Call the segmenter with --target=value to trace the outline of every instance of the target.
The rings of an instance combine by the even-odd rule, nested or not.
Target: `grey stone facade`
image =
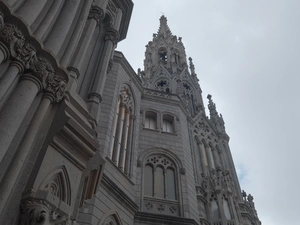
[[[133,7],[132,0],[1,0],[0,6],[0,224],[25,225],[67,224],[112,225],[173,224],[196,225],[260,225],[252,197],[241,190],[228,144],[229,138],[226,132],[222,115],[218,113],[210,94],[208,97],[209,118],[205,113],[202,95],[192,59],[187,59],[181,38],[172,34],[165,17],[161,16],[159,31],[146,46],[144,70],[134,71],[122,53],[115,51],[116,44],[126,36]]]

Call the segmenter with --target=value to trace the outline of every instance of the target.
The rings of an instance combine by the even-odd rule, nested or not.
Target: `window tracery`
[[[120,88],[118,103],[114,122],[113,126],[111,142],[109,158],[124,172],[127,174],[129,173],[129,166],[130,168],[129,162],[131,142],[131,138],[133,134],[133,130],[134,114],[133,116],[134,109],[134,105],[132,93],[128,87],[124,85]]]
[[[165,79],[164,80],[160,80],[156,82],[155,87],[156,90],[167,92],[170,92],[169,81]]]
[[[153,155],[146,160],[146,166],[145,164],[144,174],[146,178],[144,182],[144,195],[150,197],[171,200],[177,200],[177,193],[175,175],[175,167],[173,163],[167,158],[163,156],[159,155]]]

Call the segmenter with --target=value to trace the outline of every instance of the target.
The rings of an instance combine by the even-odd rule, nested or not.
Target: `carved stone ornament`
[[[184,175],[186,174],[186,172],[185,168],[181,168],[180,171],[181,174]]]
[[[51,208],[46,202],[42,201],[28,201],[23,205],[22,206],[22,213],[20,225],[37,225],[50,223],[52,221],[56,219],[57,216],[54,212],[51,216]]]
[[[130,92],[129,88],[128,88],[124,86],[123,86],[120,91],[120,93],[121,103],[128,108],[132,107],[133,102],[131,93]]]
[[[149,202],[145,203],[145,206],[147,210],[152,210],[153,206],[153,204]]]
[[[10,24],[6,24],[0,31],[0,41],[6,45],[6,46],[10,51],[10,53],[13,59],[22,63],[24,67],[28,69],[36,60],[36,50],[30,44],[26,43],[25,44],[25,39],[21,31],[14,25]]]
[[[165,206],[161,204],[160,203],[157,207],[158,211],[161,212],[165,211]]]
[[[71,225],[75,225],[76,223],[75,221],[71,220],[65,216],[61,217],[59,214],[52,210],[51,206],[44,201],[40,200],[35,200],[31,201],[27,201],[23,204],[21,206],[22,211],[20,225]]]
[[[111,41],[115,44],[117,44],[117,43],[119,39],[119,32],[116,30],[112,28],[111,28],[107,30],[105,34],[105,41],[111,40],[109,41]]]
[[[103,9],[97,6],[92,6],[90,10],[88,18],[92,18],[96,20],[97,21],[97,25],[101,24],[101,23],[103,20],[105,16],[105,14]]]
[[[169,209],[172,214],[176,213],[177,209],[175,206],[171,206],[170,208],[169,206]]]
[[[49,75],[54,75],[55,73],[54,69],[53,68],[50,63],[46,60],[42,58],[38,58],[36,62],[32,67],[33,72],[41,82],[43,82],[45,78]]]
[[[66,84],[65,80],[64,80],[60,77],[56,76],[52,73],[48,75],[46,83],[45,91],[46,93],[50,93],[54,98],[56,102],[59,102],[63,98],[65,87],[66,89]]]

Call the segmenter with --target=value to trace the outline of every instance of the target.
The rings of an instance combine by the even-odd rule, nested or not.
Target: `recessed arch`
[[[46,176],[39,186],[39,188],[37,189],[48,191],[61,200],[65,202],[69,205],[71,204],[71,187],[70,180],[66,168],[63,164],[62,166],[57,167],[46,175]]]
[[[98,225],[123,225],[123,224],[118,212],[115,210],[110,210],[106,212],[101,218],[98,223]]]

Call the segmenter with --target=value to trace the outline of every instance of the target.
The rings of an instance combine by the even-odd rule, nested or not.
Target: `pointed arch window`
[[[166,63],[167,63],[168,58],[166,49],[163,47],[161,47],[158,51],[159,62]]]
[[[212,219],[219,219],[220,217],[219,207],[217,201],[216,197],[213,195],[212,194],[210,201],[211,213]]]
[[[113,163],[119,167],[125,174],[129,174],[130,170],[130,160],[132,141],[133,132],[134,114],[133,116],[134,108],[134,104],[131,91],[128,86],[123,86],[120,91],[116,113],[113,126],[110,148],[109,158],[113,161]]]
[[[222,203],[223,206],[224,214],[226,218],[226,219],[231,220],[232,218],[232,216],[228,200],[225,195],[223,195],[222,199],[223,203],[222,201],[223,205]]]

